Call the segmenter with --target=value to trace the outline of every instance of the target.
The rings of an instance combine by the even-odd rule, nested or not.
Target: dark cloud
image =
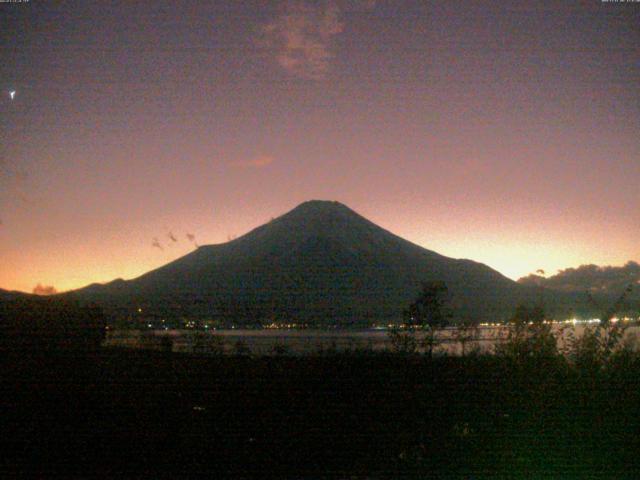
[[[57,293],[57,291],[55,287],[51,286],[45,286],[39,283],[33,288],[33,293],[37,295],[53,295]]]
[[[162,252],[164,249],[164,248],[160,243],[157,237],[154,237],[152,244],[152,246],[161,250]]]
[[[197,243],[195,235],[192,233],[186,233],[185,235],[188,241],[194,245],[197,249],[199,247],[198,243]]]

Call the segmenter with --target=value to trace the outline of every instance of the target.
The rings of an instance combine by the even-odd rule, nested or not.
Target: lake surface
[[[177,352],[211,354],[231,354],[241,352],[259,355],[268,355],[277,353],[306,354],[333,351],[351,351],[356,350],[383,351],[391,348],[389,331],[384,329],[351,330],[237,329],[203,331],[187,330],[115,330],[108,332],[104,345],[139,349],[170,350]],[[472,339],[465,344],[465,351],[477,350],[481,352],[492,352],[495,345],[508,333],[504,326],[486,326],[478,328]],[[459,355],[462,351],[462,343],[456,339],[460,332],[454,328],[448,328],[439,332],[438,337],[441,342],[436,349],[436,353],[445,353],[449,355]],[[582,335],[585,329],[594,327],[583,324],[571,325],[559,324],[553,327],[560,335],[560,347],[564,346],[571,335],[578,337]],[[637,345],[640,334],[640,325],[629,326],[625,334]],[[419,331],[416,338],[421,339],[423,334]]]

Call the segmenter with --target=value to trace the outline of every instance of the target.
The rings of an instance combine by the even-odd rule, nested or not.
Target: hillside
[[[597,310],[604,311],[614,305],[618,306],[618,313],[631,316],[637,316],[640,311],[640,265],[633,261],[629,261],[623,266],[619,267],[611,266],[583,265],[577,268],[568,268],[560,271],[556,274],[548,277],[533,274],[519,279],[517,283],[530,286],[536,285],[549,291],[555,291],[568,293],[586,298],[590,298],[589,303],[593,306],[597,305]]]

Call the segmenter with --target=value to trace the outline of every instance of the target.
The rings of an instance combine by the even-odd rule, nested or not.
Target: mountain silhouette
[[[10,291],[2,289],[0,289],[0,301],[4,300],[8,300],[20,297],[33,297],[31,296],[33,295],[22,292],[14,291]]]
[[[358,326],[399,321],[402,317],[402,311],[415,297],[424,281],[444,280],[450,291],[450,303],[456,318],[480,321],[504,319],[510,315],[518,303],[536,301],[537,288],[518,284],[485,265],[469,260],[452,259],[418,246],[379,227],[341,203],[315,200],[307,202],[238,238],[223,244],[202,246],[191,253],[133,280],[119,280],[103,285],[94,284],[74,292],[81,298],[96,302],[113,315],[127,315],[144,308],[145,315],[190,318],[207,318],[251,324],[279,321],[320,325]]]

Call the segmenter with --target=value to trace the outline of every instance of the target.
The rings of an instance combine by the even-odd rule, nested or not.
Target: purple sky
[[[580,2],[525,2],[385,1],[381,0],[190,2],[168,1],[50,2],[0,3],[0,288],[30,291],[38,284],[64,290],[120,277],[131,278],[189,252],[196,245],[228,241],[310,199],[339,200],[386,229],[439,253],[481,261],[514,279],[541,268],[548,272],[585,263],[617,264],[640,259],[640,3]]]

